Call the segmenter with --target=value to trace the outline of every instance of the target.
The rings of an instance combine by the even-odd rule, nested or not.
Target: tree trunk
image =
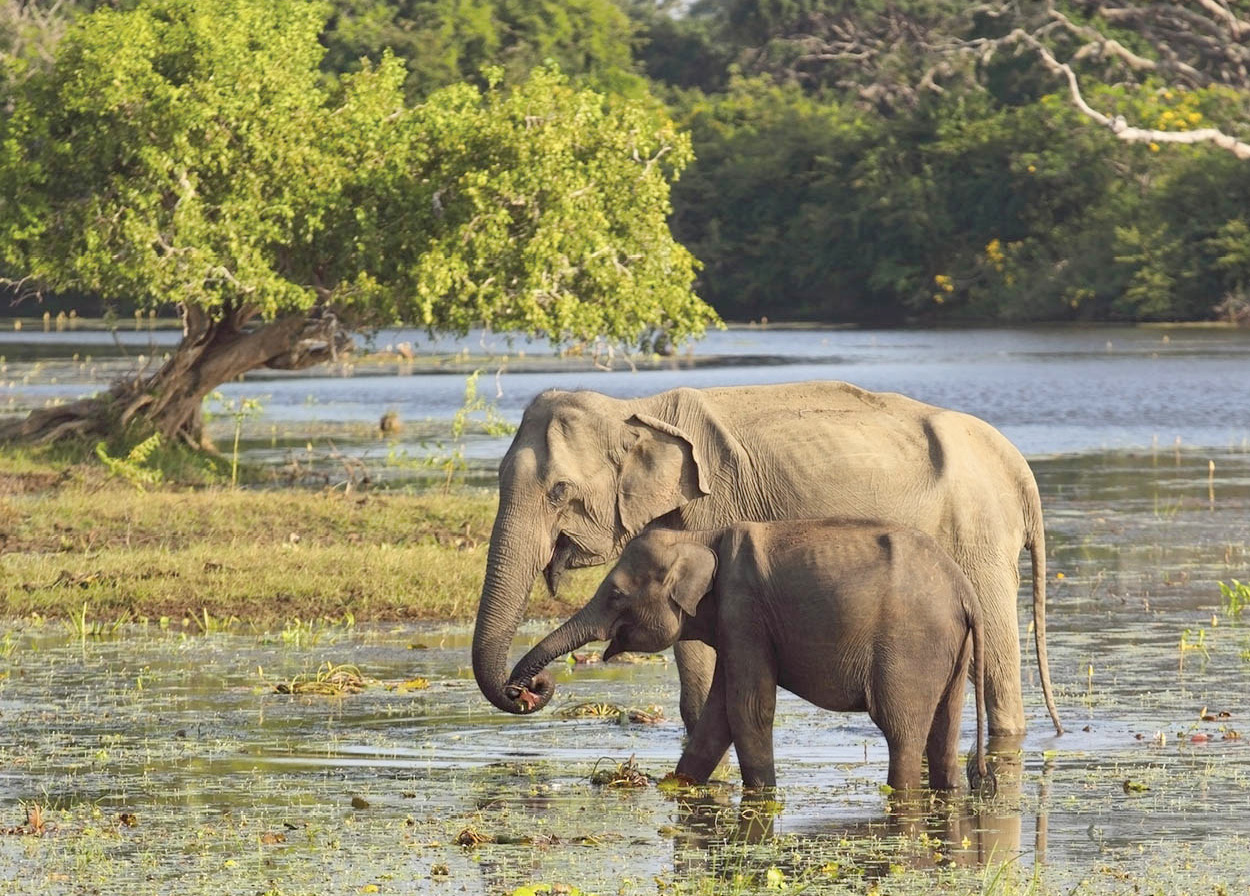
[[[197,450],[212,448],[203,434],[202,401],[219,386],[257,368],[296,369],[308,367],[350,351],[350,338],[331,313],[321,311],[293,314],[253,327],[245,327],[255,311],[245,308],[226,312],[218,319],[212,319],[196,305],[183,308],[184,337],[172,354],[154,374],[142,373],[116,381],[108,391],[60,406],[37,410],[24,419],[0,423],[0,441],[47,443],[66,438],[102,439],[132,427],[137,434],[160,433],[166,442],[178,441]]]

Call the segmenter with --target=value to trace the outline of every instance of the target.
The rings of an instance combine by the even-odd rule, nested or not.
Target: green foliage
[[[861,256],[871,242],[863,228],[874,223],[862,216],[857,195],[857,169],[883,138],[881,123],[851,106],[815,100],[793,87],[778,87],[760,79],[734,79],[727,94],[720,96],[688,95],[684,117],[694,137],[698,162],[674,189],[674,232],[706,263],[700,291],[723,313],[735,319],[803,317],[821,319],[887,317],[898,308],[892,297],[868,293],[861,274],[874,262]]]
[[[66,2],[66,21],[0,20],[0,58],[12,87],[0,128],[0,270],[119,301],[191,301],[215,314],[245,301],[271,317],[324,304],[350,325],[408,323],[456,331],[480,323],[571,340],[604,335],[633,342],[653,325],[675,337],[698,333],[714,317],[692,295],[695,259],[669,235],[670,185],[674,231],[702,262],[699,292],[728,317],[899,323],[905,321],[1250,318],[1250,165],[1214,147],[1124,143],[1074,110],[1063,84],[1027,50],[960,56],[950,48],[1024,28],[1074,65],[1090,105],[1137,125],[1171,131],[1213,126],[1241,135],[1250,116],[1250,90],[1217,82],[1229,74],[1182,35],[1169,47],[1149,15],[1108,21],[1092,8],[1061,5],[1063,16],[1165,66],[1153,72],[1128,68],[1113,54],[1075,53],[1086,41],[1034,5],[987,9],[947,0],[698,0],[333,0],[325,6],[281,0],[136,0],[107,4]],[[1195,67],[1211,86],[1181,88],[1161,75],[1177,62]],[[649,98],[640,71],[660,87],[690,139]]]
[[[95,445],[95,453],[108,470],[111,475],[124,479],[141,491],[145,491],[145,486],[158,484],[162,481],[163,475],[161,470],[150,465],[150,461],[161,444],[160,433],[154,433],[131,448],[124,457],[113,457],[108,452],[106,443],[102,441]]]
[[[285,0],[144,0],[127,12],[104,7],[78,21],[61,41],[53,70],[22,82],[0,132],[0,266],[51,288],[89,290],[111,300],[132,297],[151,306],[176,301],[216,316],[247,308],[269,318],[326,304],[350,324],[407,322],[455,331],[482,324],[563,339],[635,339],[650,325],[662,326],[678,339],[698,333],[716,317],[691,291],[695,261],[667,232],[669,180],[691,161],[689,142],[653,102],[613,99],[574,85],[556,70],[539,68],[511,89],[496,70],[485,89],[462,83],[434,92],[419,106],[404,103],[404,66],[390,53],[329,88],[320,74],[322,6]]]
[[[678,341],[701,332],[716,316],[691,294],[695,260],[668,232],[669,180],[691,160],[689,139],[654,107],[631,102],[609,102],[594,92],[572,88],[561,74],[539,68],[517,89],[480,91],[466,84],[438,91],[397,125],[402,131],[374,171],[361,172],[360,194],[349,184],[350,235],[357,241],[349,265],[362,273],[355,285],[360,291],[377,293],[390,284],[379,304],[395,317],[435,329],[464,331],[473,325],[543,334],[555,340],[585,340],[600,335],[633,343],[651,325],[660,326]],[[423,234],[421,253],[414,258],[412,234]]]
[[[357,71],[363,58],[378,63],[388,52],[403,60],[407,68],[406,88],[410,97],[426,96],[435,89],[466,81],[479,81],[484,66],[502,66],[509,84],[521,82],[534,67],[554,61],[566,73],[589,85],[615,93],[637,95],[646,92],[643,80],[635,74],[631,48],[634,26],[612,0],[460,0],[333,0],[334,12],[324,37],[329,50],[325,65],[335,72]]]
[[[830,95],[814,96],[795,85],[778,86],[768,79],[738,79],[722,94],[686,93],[680,99],[699,159],[674,190],[674,231],[705,263],[699,291],[727,317],[896,323],[904,320],[997,319],[1198,319],[1210,317],[1222,296],[1243,297],[1250,279],[1250,239],[1244,209],[1250,205],[1250,165],[1211,147],[1160,149],[1122,142],[1087,121],[1058,94],[1023,105],[1003,105],[987,92],[949,92],[904,115],[884,115]],[[1188,128],[1241,108],[1225,88],[1187,93],[1152,88],[1091,90],[1098,106]]]

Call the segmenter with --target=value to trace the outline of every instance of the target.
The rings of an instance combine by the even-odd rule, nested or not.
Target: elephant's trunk
[[[594,621],[600,615],[593,601],[533,647],[515,666],[504,689],[506,695],[524,707],[521,711],[528,713],[542,709],[550,700],[554,692],[554,683],[545,669],[555,659],[594,640],[607,640],[608,633],[603,626]]]
[[[482,693],[496,708],[513,713],[527,713],[526,705],[505,693],[509,648],[521,621],[531,588],[541,569],[551,559],[552,547],[544,535],[511,520],[525,516],[501,507],[492,532],[485,579],[475,625],[472,648],[472,661],[475,678]]]

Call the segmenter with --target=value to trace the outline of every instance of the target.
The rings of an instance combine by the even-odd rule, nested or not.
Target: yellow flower
[[[1036,171],[1036,167],[1031,164],[1027,166],[1027,170],[1029,173],[1033,173]]]
[[[1172,110],[1166,110],[1161,113],[1160,119],[1163,121],[1167,121],[1173,118],[1174,114]]]
[[[1194,111],[1189,113],[1188,118],[1189,122],[1193,123],[1197,123],[1202,120],[1202,114],[1198,112]]]
[[[1152,142],[1148,144],[1150,151],[1155,152],[1159,152],[1159,146],[1156,142]]]

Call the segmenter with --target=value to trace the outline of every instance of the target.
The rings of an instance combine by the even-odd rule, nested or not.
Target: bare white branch
[[[1183,131],[1168,131],[1131,126],[1120,116],[1111,117],[1089,105],[1083,96],[1075,71],[1066,63],[1061,62],[1032,34],[1022,29],[1016,29],[1005,37],[988,43],[986,55],[992,55],[997,46],[1014,43],[1026,46],[1036,52],[1047,70],[1064,78],[1067,82],[1072,102],[1082,114],[1111,131],[1118,139],[1134,142],[1193,144],[1209,142],[1232,153],[1239,159],[1250,159],[1250,144],[1242,141],[1215,128],[1205,128]]]

